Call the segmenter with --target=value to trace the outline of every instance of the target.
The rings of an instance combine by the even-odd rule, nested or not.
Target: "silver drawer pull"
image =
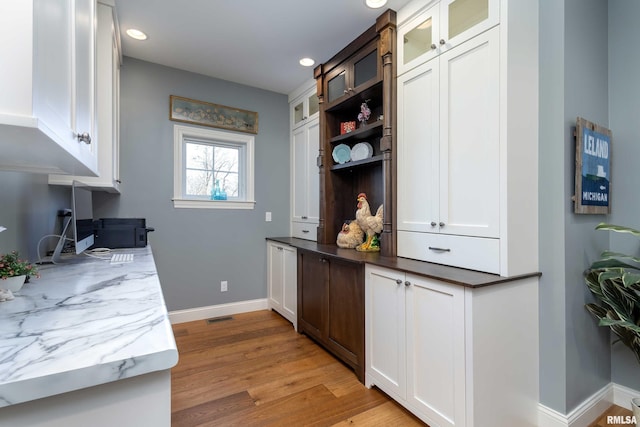
[[[302,230],[303,233],[309,233],[309,230]]]
[[[396,279],[396,283],[397,285],[401,285],[403,283],[401,279]]]
[[[433,247],[429,246],[428,249],[433,251],[446,252],[450,252],[451,250],[452,249],[446,248]]]
[[[306,216],[301,216],[301,219],[305,219],[305,220],[309,218]]]

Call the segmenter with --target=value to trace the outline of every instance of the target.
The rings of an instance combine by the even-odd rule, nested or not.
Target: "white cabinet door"
[[[75,0],[65,0],[58,2],[51,2],[35,0],[33,4],[34,25],[33,34],[34,43],[33,66],[34,80],[33,85],[34,115],[44,122],[54,138],[71,146],[71,142],[74,138],[75,122],[75,100],[73,96],[75,89],[74,45],[74,28]]]
[[[319,173],[316,160],[318,154],[319,140],[319,118],[316,117],[292,131],[292,173],[291,184],[293,233],[297,229],[294,224],[298,223],[317,224],[319,220]],[[315,240],[317,234],[309,232],[303,235],[293,236]]]
[[[284,271],[282,251],[283,251],[282,247],[272,242],[267,242],[268,272],[268,290],[269,296],[268,300],[270,309],[280,312],[282,311],[283,301],[283,291]]]
[[[98,144],[98,136],[96,130],[95,97],[96,89],[96,4],[96,0],[75,0],[75,55],[74,59],[75,73],[75,123],[74,128],[77,135],[88,133],[90,140],[80,144],[82,150],[83,162],[89,162],[97,160],[96,148]]]
[[[399,77],[397,82],[398,136],[397,205],[397,230],[428,232],[435,228],[430,223],[438,221],[438,209],[439,187],[438,176],[439,160],[438,156],[439,146],[439,61],[435,59],[424,64]]]
[[[119,87],[120,53],[114,20],[115,12],[113,7],[98,2],[97,8],[96,65],[96,112],[98,123],[96,131],[98,136],[98,165],[99,177],[94,177],[67,175],[49,175],[49,184],[70,186],[73,180],[79,180],[96,190],[118,193],[120,184],[119,175]]]
[[[296,249],[288,246],[283,246],[282,254],[283,268],[283,285],[282,308],[282,312],[283,316],[292,322],[295,330],[297,330],[297,253]]]
[[[366,265],[366,274],[365,304],[366,354],[366,383],[368,387],[374,384],[395,398],[401,400],[406,398],[406,390],[407,374],[406,370],[405,311],[405,286],[404,273]]]
[[[276,311],[288,320],[292,322],[295,329],[297,330],[297,253],[296,249],[284,244],[268,241],[267,244],[267,270],[268,304],[269,308]]]
[[[499,100],[500,96],[499,29],[495,28],[451,50],[440,56],[440,168],[440,195],[438,229],[441,233],[481,237],[499,237],[499,214],[500,138],[499,131],[500,121]]]
[[[465,369],[464,288],[407,274],[406,301],[407,373],[407,397],[408,405],[423,414],[437,426],[465,426]]]
[[[82,163],[95,170],[97,166],[95,117],[95,0],[64,0],[60,2],[52,2],[35,0],[34,8],[34,115],[44,123],[51,137]],[[78,135],[87,134],[89,139],[79,140]]]

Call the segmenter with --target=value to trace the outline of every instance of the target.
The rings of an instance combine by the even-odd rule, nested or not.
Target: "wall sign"
[[[576,161],[574,207],[574,212],[578,214],[609,214],[611,210],[610,200],[611,192],[611,149],[612,135],[610,130],[578,117],[576,123]]]

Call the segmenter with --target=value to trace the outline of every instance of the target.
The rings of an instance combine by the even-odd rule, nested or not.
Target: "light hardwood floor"
[[[179,324],[173,326],[180,357],[177,366],[172,369],[172,427],[203,426],[283,426],[294,427],[306,425],[329,426],[419,426],[424,424],[377,389],[368,389],[358,382],[353,372],[308,338],[294,331],[291,324],[276,313],[267,310],[236,315],[210,323],[205,320]]]
[[[178,324],[173,326],[180,357],[177,366],[172,369],[172,427],[212,426],[279,426],[296,427],[305,425],[326,426],[419,426],[424,424],[377,389],[368,390],[359,382],[351,371],[308,338],[295,332],[290,323],[274,312],[267,310],[235,315],[209,323],[205,320]],[[609,427],[621,425],[608,422],[608,415],[632,415],[630,410],[613,405],[589,427]]]

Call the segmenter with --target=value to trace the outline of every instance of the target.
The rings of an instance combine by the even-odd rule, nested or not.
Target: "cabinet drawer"
[[[500,269],[499,248],[499,239],[484,238],[438,234],[398,231],[397,242],[397,256],[408,258],[492,273],[499,274]]]
[[[314,222],[292,222],[291,233],[293,237],[305,239],[315,241],[317,240],[317,228],[318,224]]]

